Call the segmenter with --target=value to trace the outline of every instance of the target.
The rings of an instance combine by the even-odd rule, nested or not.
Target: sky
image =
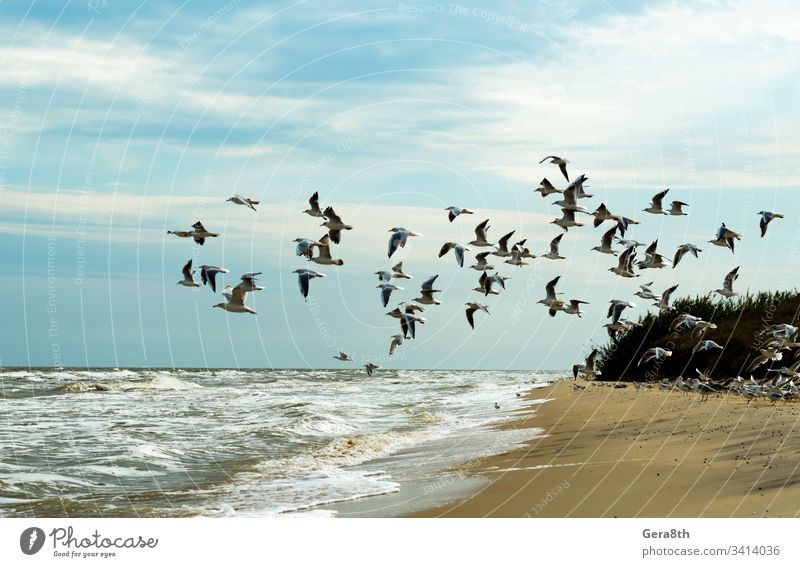
[[[0,291],[4,297],[0,344],[1,366],[332,367],[339,349],[350,353],[358,365],[374,359],[385,368],[558,369],[569,367],[608,339],[603,327],[609,298],[632,299],[638,284],[652,282],[656,292],[679,283],[677,295],[703,295],[721,286],[725,273],[740,265],[739,291],[793,288],[800,272],[797,181],[800,168],[799,6],[791,2],[580,2],[552,0],[479,3],[327,2],[132,2],[83,0],[75,2],[0,3]],[[570,229],[562,241],[562,261],[535,260],[521,268],[498,264],[500,273],[511,276],[504,294],[486,299],[471,291],[480,273],[436,254],[445,241],[469,242],[479,221],[490,219],[490,240],[512,231],[537,255],[562,231],[549,223],[561,212],[532,190],[544,176],[561,188],[566,184],[556,166],[537,162],[551,153],[568,158],[570,175],[587,174],[590,211],[603,202],[611,211],[642,221],[628,235],[647,244],[658,237],[660,251],[670,258],[679,244],[692,241],[703,249],[699,259],[685,258],[677,269],[657,270],[630,281],[609,273],[616,259],[591,251],[608,225]],[[399,261],[415,279],[401,281],[390,305],[417,297],[419,282],[437,273],[442,305],[426,309],[424,327],[389,360],[388,345],[400,327],[380,303],[375,273]],[[230,269],[223,283],[237,284],[239,274],[259,270],[265,290],[247,297],[257,316],[212,309],[222,295],[176,285],[187,259]],[[293,238],[321,238],[320,220],[301,213],[314,190],[353,228],[332,251],[343,267],[308,266],[294,254]],[[546,315],[543,284],[559,274],[563,297],[588,301],[583,317]],[[662,217],[643,212],[652,195],[669,187],[669,198],[689,202],[688,217]],[[185,229],[198,220],[223,235],[200,247],[165,232]],[[399,226],[422,233],[391,259],[387,258],[388,229]],[[708,243],[722,221],[743,234],[735,253]],[[327,276],[312,282],[308,302],[302,299],[293,270],[314,267]],[[477,313],[475,331],[465,322],[464,303],[475,300],[488,304],[491,314]],[[257,213],[224,201],[236,192],[262,201]],[[757,211],[785,213],[759,238]],[[477,213],[447,222],[445,206],[464,206]],[[639,299],[630,316],[645,315],[649,303]]]

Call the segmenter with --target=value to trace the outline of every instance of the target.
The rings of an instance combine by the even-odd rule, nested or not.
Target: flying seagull
[[[314,192],[309,201],[310,208],[303,211],[305,213],[313,217],[319,217],[324,218],[325,216],[320,208],[319,201],[319,197],[318,192]]]
[[[702,340],[696,344],[692,351],[693,354],[698,353],[696,352],[706,351],[714,349],[723,349],[723,347],[712,340]]]
[[[327,220],[319,226],[324,226],[330,229],[328,233],[332,242],[339,245],[341,241],[341,230],[353,230],[352,226],[344,223],[341,218],[337,215],[332,207],[328,206],[324,211],[323,215]]]
[[[216,293],[216,275],[220,273],[228,273],[227,269],[217,267],[215,266],[203,265],[200,266],[201,274],[201,279],[204,285],[209,285],[214,293]]]
[[[695,245],[690,243],[687,243],[679,246],[675,254],[673,261],[673,268],[675,268],[686,253],[690,253],[696,258],[698,258],[698,254],[703,251]]]
[[[473,302],[469,302],[464,305],[467,305],[466,313],[466,317],[471,327],[474,329],[474,313],[479,310],[481,310],[489,314],[488,306],[481,304]]]
[[[659,310],[665,311],[670,309],[669,305],[669,301],[672,293],[678,288],[678,283],[663,292],[660,299],[652,305],[659,308]]]
[[[263,290],[263,287],[256,286],[254,282],[254,278],[257,273],[249,273],[243,275],[239,284],[234,287],[230,286],[226,286],[222,293],[227,302],[217,304],[212,307],[218,307],[226,311],[234,313],[248,313],[256,315],[254,310],[244,304],[248,293],[252,291],[256,291]]]
[[[382,289],[381,294],[381,298],[382,304],[385,308],[387,306],[392,292],[396,290],[403,290],[404,288],[395,285],[387,282],[383,282],[376,286]]]
[[[392,340],[390,344],[389,356],[392,356],[396,351],[398,347],[403,344],[405,339],[402,334],[396,334],[391,337]]]
[[[739,295],[738,293],[733,291],[732,287],[735,280],[738,279],[739,274],[738,273],[739,267],[736,267],[727,274],[724,280],[722,288],[715,290],[715,292],[725,297],[731,297]]]
[[[454,252],[456,261],[460,267],[463,267],[464,261],[464,252],[470,250],[470,249],[454,242],[446,242],[440,250],[438,255],[440,258],[446,254],[452,249]]]
[[[669,190],[669,188],[653,196],[651,203],[649,207],[643,210],[644,212],[648,212],[652,214],[668,215],[669,213],[663,210],[662,205],[663,198],[665,197]]]
[[[760,211],[758,214],[761,216],[759,223],[762,238],[765,236],[768,224],[775,218],[784,218],[784,215],[779,213],[764,211]]]
[[[306,301],[309,290],[309,281],[314,278],[325,277],[325,274],[320,273],[313,270],[305,269],[299,269],[292,272],[298,274],[298,281],[301,292]]]
[[[690,206],[686,203],[681,201],[672,201],[671,206],[668,212],[669,215],[674,216],[685,216],[688,214],[682,210],[682,207],[686,206],[686,207]]]
[[[480,271],[490,270],[494,269],[494,265],[488,264],[487,258],[490,252],[483,252],[476,255],[476,263],[469,267],[473,269]]]
[[[195,282],[193,276],[194,271],[192,269],[192,258],[187,263],[182,270],[183,276],[183,280],[177,282],[178,285],[182,285],[186,287],[200,287],[200,285]]]
[[[369,377],[373,375],[374,370],[381,368],[381,366],[377,364],[372,363],[368,363],[364,365],[364,366],[366,370]]]
[[[322,265],[331,265],[342,266],[344,262],[340,259],[333,259],[331,255],[330,246],[330,238],[328,234],[326,234],[321,238],[320,238],[316,246],[319,254],[315,257],[309,257],[310,261]]]
[[[496,250],[491,253],[492,255],[502,257],[507,257],[511,255],[511,253],[508,248],[508,243],[510,239],[516,231],[514,230],[501,237],[496,246]]]
[[[464,214],[474,214],[473,212],[465,208],[461,208],[456,206],[451,206],[445,209],[445,210],[449,211],[448,216],[450,222],[453,222],[459,215]]]
[[[644,299],[651,299],[657,301],[661,299],[661,295],[657,294],[654,294],[650,288],[654,282],[650,282],[639,286],[641,290],[633,294]]]
[[[475,240],[469,242],[469,244],[480,247],[493,247],[497,245],[487,240],[487,230],[490,228],[488,224],[490,219],[487,219],[475,227],[475,232],[476,236]]]
[[[540,161],[539,164],[543,163],[549,159],[551,164],[559,165],[559,168],[567,181],[569,182],[569,178],[567,170],[567,165],[569,161],[560,157],[550,155],[552,156],[547,156]]]
[[[415,338],[415,323],[425,324],[426,320],[413,314],[418,311],[424,311],[424,308],[418,305],[412,304],[406,305],[401,302],[400,306],[387,313],[387,315],[396,318],[400,320],[401,327],[404,337],[408,338],[409,333],[411,338]]]
[[[607,220],[621,221],[622,217],[612,214],[608,208],[606,207],[604,203],[601,203],[597,209],[591,214],[595,217],[593,224],[595,228]]]
[[[611,254],[615,256],[618,254],[618,251],[613,249],[612,246],[613,238],[617,229],[616,225],[602,235],[601,244],[602,245],[593,247],[592,250],[607,254]]]
[[[726,227],[725,223],[723,223],[717,231],[715,240],[709,240],[709,242],[715,245],[731,249],[732,253],[735,252],[735,240],[741,240],[741,234],[731,230]]]
[[[389,240],[388,247],[388,256],[390,259],[398,248],[405,247],[407,241],[410,236],[423,236],[422,234],[411,231],[401,227],[396,227],[389,230],[388,232],[392,233]]]
[[[313,248],[320,245],[319,241],[303,238],[295,238],[292,242],[296,243],[296,256],[304,256],[309,259],[311,259],[313,255]]]
[[[563,233],[553,239],[550,243],[550,251],[547,253],[542,255],[541,257],[555,260],[566,258],[559,254],[559,246],[560,242],[564,235]]]
[[[433,288],[435,280],[438,278],[438,274],[431,277],[422,283],[420,293],[421,296],[413,300],[417,303],[424,305],[437,305],[442,302],[434,298],[433,294],[442,291]]]
[[[662,348],[658,347],[654,347],[649,349],[643,354],[638,363],[637,366],[640,366],[644,363],[654,360],[657,362],[662,362],[668,357],[672,355],[672,351]]]
[[[236,194],[225,201],[240,205],[244,205],[248,207],[254,211],[256,211],[255,205],[257,205],[261,202],[244,197],[240,195]]]
[[[549,224],[554,224],[562,228],[566,233],[569,227],[580,227],[584,225],[575,221],[575,211],[563,208],[561,210],[563,216],[559,219],[555,219]]]
[[[403,270],[403,262],[399,262],[399,263],[392,267],[392,277],[396,279],[413,279],[413,276],[406,274]]]
[[[557,277],[550,281],[546,285],[546,297],[543,299],[537,302],[545,305],[546,306],[551,307],[555,304],[557,304],[559,308],[564,302],[557,298],[557,294],[555,290],[555,287],[560,279],[561,276],[557,276]]]
[[[185,238],[188,237],[192,237],[197,244],[202,245],[204,244],[206,238],[214,237],[218,237],[219,233],[208,232],[199,220],[191,226],[195,230],[189,231],[167,231],[167,234],[173,234],[179,237]]]
[[[543,178],[539,187],[534,191],[540,193],[543,198],[555,193],[561,193],[562,191],[554,187],[550,181],[546,178]]]
[[[339,355],[333,357],[335,358],[335,359],[346,362],[347,361],[351,361],[353,360],[349,355],[342,351],[340,351]]]

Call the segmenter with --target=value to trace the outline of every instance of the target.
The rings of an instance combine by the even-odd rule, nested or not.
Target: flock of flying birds
[[[601,237],[600,244],[591,250],[618,257],[617,265],[609,268],[610,272],[622,278],[640,278],[640,272],[648,269],[675,268],[687,254],[697,258],[702,251],[696,244],[686,242],[678,246],[671,260],[657,251],[658,239],[646,247],[643,258],[637,261],[637,249],[644,244],[625,237],[627,229],[641,222],[611,212],[603,202],[592,212],[578,202],[594,196],[585,191],[587,176],[583,174],[571,180],[567,171],[568,160],[549,155],[539,162],[557,165],[569,185],[562,190],[557,188],[545,177],[536,190],[543,198],[557,194],[560,198],[552,203],[561,209],[562,216],[550,222],[564,231],[550,241],[549,250],[536,257],[526,246],[526,238],[510,244],[516,230],[506,233],[495,244],[488,236],[489,218],[475,226],[475,239],[466,243],[448,241],[443,244],[438,254],[441,259],[452,251],[457,265],[463,269],[468,251],[479,248],[471,268],[481,273],[474,290],[486,296],[500,294],[509,278],[496,271],[494,263],[499,261],[517,267],[529,265],[528,260],[539,258],[555,261],[565,259],[559,252],[560,241],[570,229],[584,226],[578,215],[591,216],[594,228],[610,221],[612,226]],[[309,198],[309,208],[302,213],[323,220],[320,226],[327,228],[325,234],[317,240],[302,238],[294,239],[296,255],[320,266],[343,266],[343,260],[332,256],[331,244],[341,244],[342,232],[353,230],[330,206],[320,208],[318,191]],[[423,324],[427,321],[419,315],[427,306],[440,305],[435,284],[438,275],[432,275],[421,284],[419,296],[409,303],[401,302],[386,315],[399,320],[401,332],[390,337],[389,357],[407,340],[415,338],[417,323]],[[245,302],[248,293],[265,289],[256,284],[256,278],[262,272],[251,272],[242,275],[237,286],[226,285],[222,293],[227,301],[213,305],[229,312],[257,314]],[[538,302],[546,307],[551,318],[560,313],[581,317],[586,302],[580,299],[563,300],[556,290],[561,275],[545,284],[546,297]],[[404,272],[401,261],[388,270],[377,271],[380,303],[386,308],[394,291],[403,290],[396,282],[414,278]],[[632,301],[613,299],[609,302],[608,316],[612,321],[604,326],[612,340],[638,324],[622,317],[624,309],[636,306]],[[687,203],[675,199],[665,208],[666,189],[653,196],[650,205],[642,211],[654,215],[685,216]],[[651,304],[664,312],[670,309],[670,297],[679,285],[673,285],[659,294],[652,292],[651,283],[642,285],[634,295],[655,302]],[[409,238],[423,235],[405,228],[389,228],[388,258],[405,246]],[[743,236],[722,223],[709,243],[735,251],[735,243]],[[199,245],[220,234],[208,231],[199,220],[187,231],[167,231],[175,236],[192,239]],[[302,296],[307,299],[311,280],[325,277],[324,273],[308,268],[294,269]],[[216,292],[216,275],[229,272],[224,268],[202,264],[200,272],[202,282]],[[600,374],[595,368],[596,349],[590,354],[585,363],[573,367],[574,378],[580,375],[590,379]],[[475,301],[466,302],[465,315],[473,330],[477,312],[489,313],[489,306]],[[733,285],[738,276],[738,267],[728,273],[717,293],[724,297],[736,296]],[[638,364],[661,360],[672,353],[660,347],[646,352]],[[183,268],[183,279],[177,284],[197,288],[191,258]],[[715,326],[686,314],[681,324],[704,332]],[[476,212],[457,206],[445,208],[450,223]],[[769,211],[759,211],[761,237],[773,220],[784,215]],[[257,201],[235,194],[226,201],[256,210]],[[705,340],[697,344],[696,350],[722,348],[713,341]],[[379,364],[369,363],[364,365],[370,377]],[[341,352],[335,358],[341,361],[353,361],[347,353]]]

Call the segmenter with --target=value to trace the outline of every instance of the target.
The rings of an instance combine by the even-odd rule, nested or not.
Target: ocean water
[[[557,378],[560,374],[502,371],[377,371],[371,379],[362,370],[214,370],[66,369],[36,370],[0,369],[0,517],[161,517],[299,514],[337,515],[336,504],[399,492],[405,483],[440,486],[455,466],[507,450],[537,434],[533,430],[498,430],[491,426],[513,418],[514,412],[528,403],[515,395]],[[376,510],[375,515],[392,515],[392,510]]]

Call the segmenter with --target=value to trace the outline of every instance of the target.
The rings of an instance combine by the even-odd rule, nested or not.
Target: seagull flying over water
[[[241,281],[237,286],[233,287],[229,285],[225,287],[222,293],[227,302],[217,304],[212,307],[218,307],[226,311],[236,313],[248,313],[256,315],[254,310],[244,304],[248,293],[252,291],[259,291],[265,288],[255,285],[255,276],[260,273],[248,273],[241,276]]]
[[[334,358],[341,361],[348,362],[346,361],[351,361],[353,360],[349,355],[342,351],[340,351],[339,355],[332,357]]]
[[[555,288],[561,276],[557,276],[546,284],[546,297],[543,299],[536,302],[543,304],[548,307],[557,306],[556,309],[563,305],[563,301],[559,300],[556,293]]]
[[[470,325],[474,330],[474,313],[479,310],[481,310],[489,314],[488,306],[481,304],[473,302],[469,302],[464,305],[467,305],[466,313],[466,317]]]
[[[550,155],[552,156],[547,156],[540,161],[539,164],[543,163],[549,159],[551,164],[559,165],[559,168],[567,181],[569,182],[569,178],[567,170],[567,165],[569,161],[560,157]]]
[[[390,344],[389,356],[392,356],[396,351],[398,347],[403,344],[405,339],[403,335],[399,334],[391,336],[392,340]]]
[[[381,368],[381,366],[377,364],[372,363],[368,363],[364,365],[364,366],[366,370],[369,377],[373,375],[374,370]]]

